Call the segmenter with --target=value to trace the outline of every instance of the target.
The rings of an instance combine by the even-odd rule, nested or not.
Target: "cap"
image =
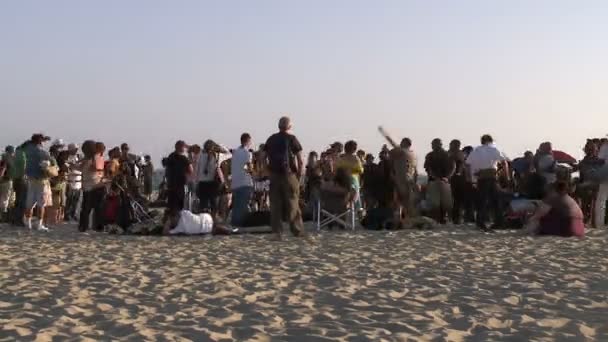
[[[52,146],[65,146],[63,139],[55,139],[52,144]]]
[[[71,143],[68,146],[68,150],[78,150],[79,148],[79,146],[77,144]]]
[[[35,142],[39,142],[50,141],[51,139],[50,137],[45,135],[41,133],[36,133],[32,135],[31,140],[31,141]]]

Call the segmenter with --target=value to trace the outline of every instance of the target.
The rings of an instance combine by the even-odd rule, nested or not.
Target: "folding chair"
[[[314,217],[316,222],[317,230],[321,229],[335,223],[347,229],[355,230],[356,226],[356,212],[353,199],[351,197],[350,193],[343,191],[338,191],[322,189],[320,198],[317,202]]]

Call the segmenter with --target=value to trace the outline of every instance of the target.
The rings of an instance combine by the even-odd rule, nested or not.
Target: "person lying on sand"
[[[207,234],[218,235],[229,235],[238,231],[238,229],[233,229],[214,220],[212,216],[209,213],[195,214],[187,210],[183,210],[178,212],[169,213],[163,229],[163,235],[203,235]]]

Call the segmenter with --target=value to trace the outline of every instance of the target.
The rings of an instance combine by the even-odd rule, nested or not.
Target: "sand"
[[[359,341],[383,341],[443,340],[456,341],[518,340],[608,340],[608,230],[591,230],[585,239],[531,238],[510,231],[482,234],[470,228],[391,232],[325,232],[317,237],[317,243],[311,246],[293,238],[283,242],[269,242],[266,235],[248,235],[225,237],[149,237],[115,236],[97,233],[77,234],[74,227],[65,227],[49,233],[29,232],[4,226],[0,234],[0,341],[121,340],[184,340],[323,341],[336,340]]]

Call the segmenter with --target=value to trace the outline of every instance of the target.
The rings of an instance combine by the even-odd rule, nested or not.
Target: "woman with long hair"
[[[225,180],[219,164],[219,153],[227,153],[224,149],[211,140],[207,140],[203,146],[203,150],[200,155],[196,178],[197,182],[197,195],[199,199],[199,210],[211,213],[214,216],[218,207],[218,200],[221,188],[225,186]]]
[[[104,144],[100,142],[95,143],[91,141],[88,141],[83,144],[83,151],[85,158],[81,165],[83,188],[84,191],[79,224],[79,231],[84,232],[89,228],[91,211],[94,213],[93,220],[93,228],[98,231],[102,231],[104,226],[103,217],[103,208],[105,192],[105,185],[103,181],[104,176],[105,166],[103,155],[106,149]]]

